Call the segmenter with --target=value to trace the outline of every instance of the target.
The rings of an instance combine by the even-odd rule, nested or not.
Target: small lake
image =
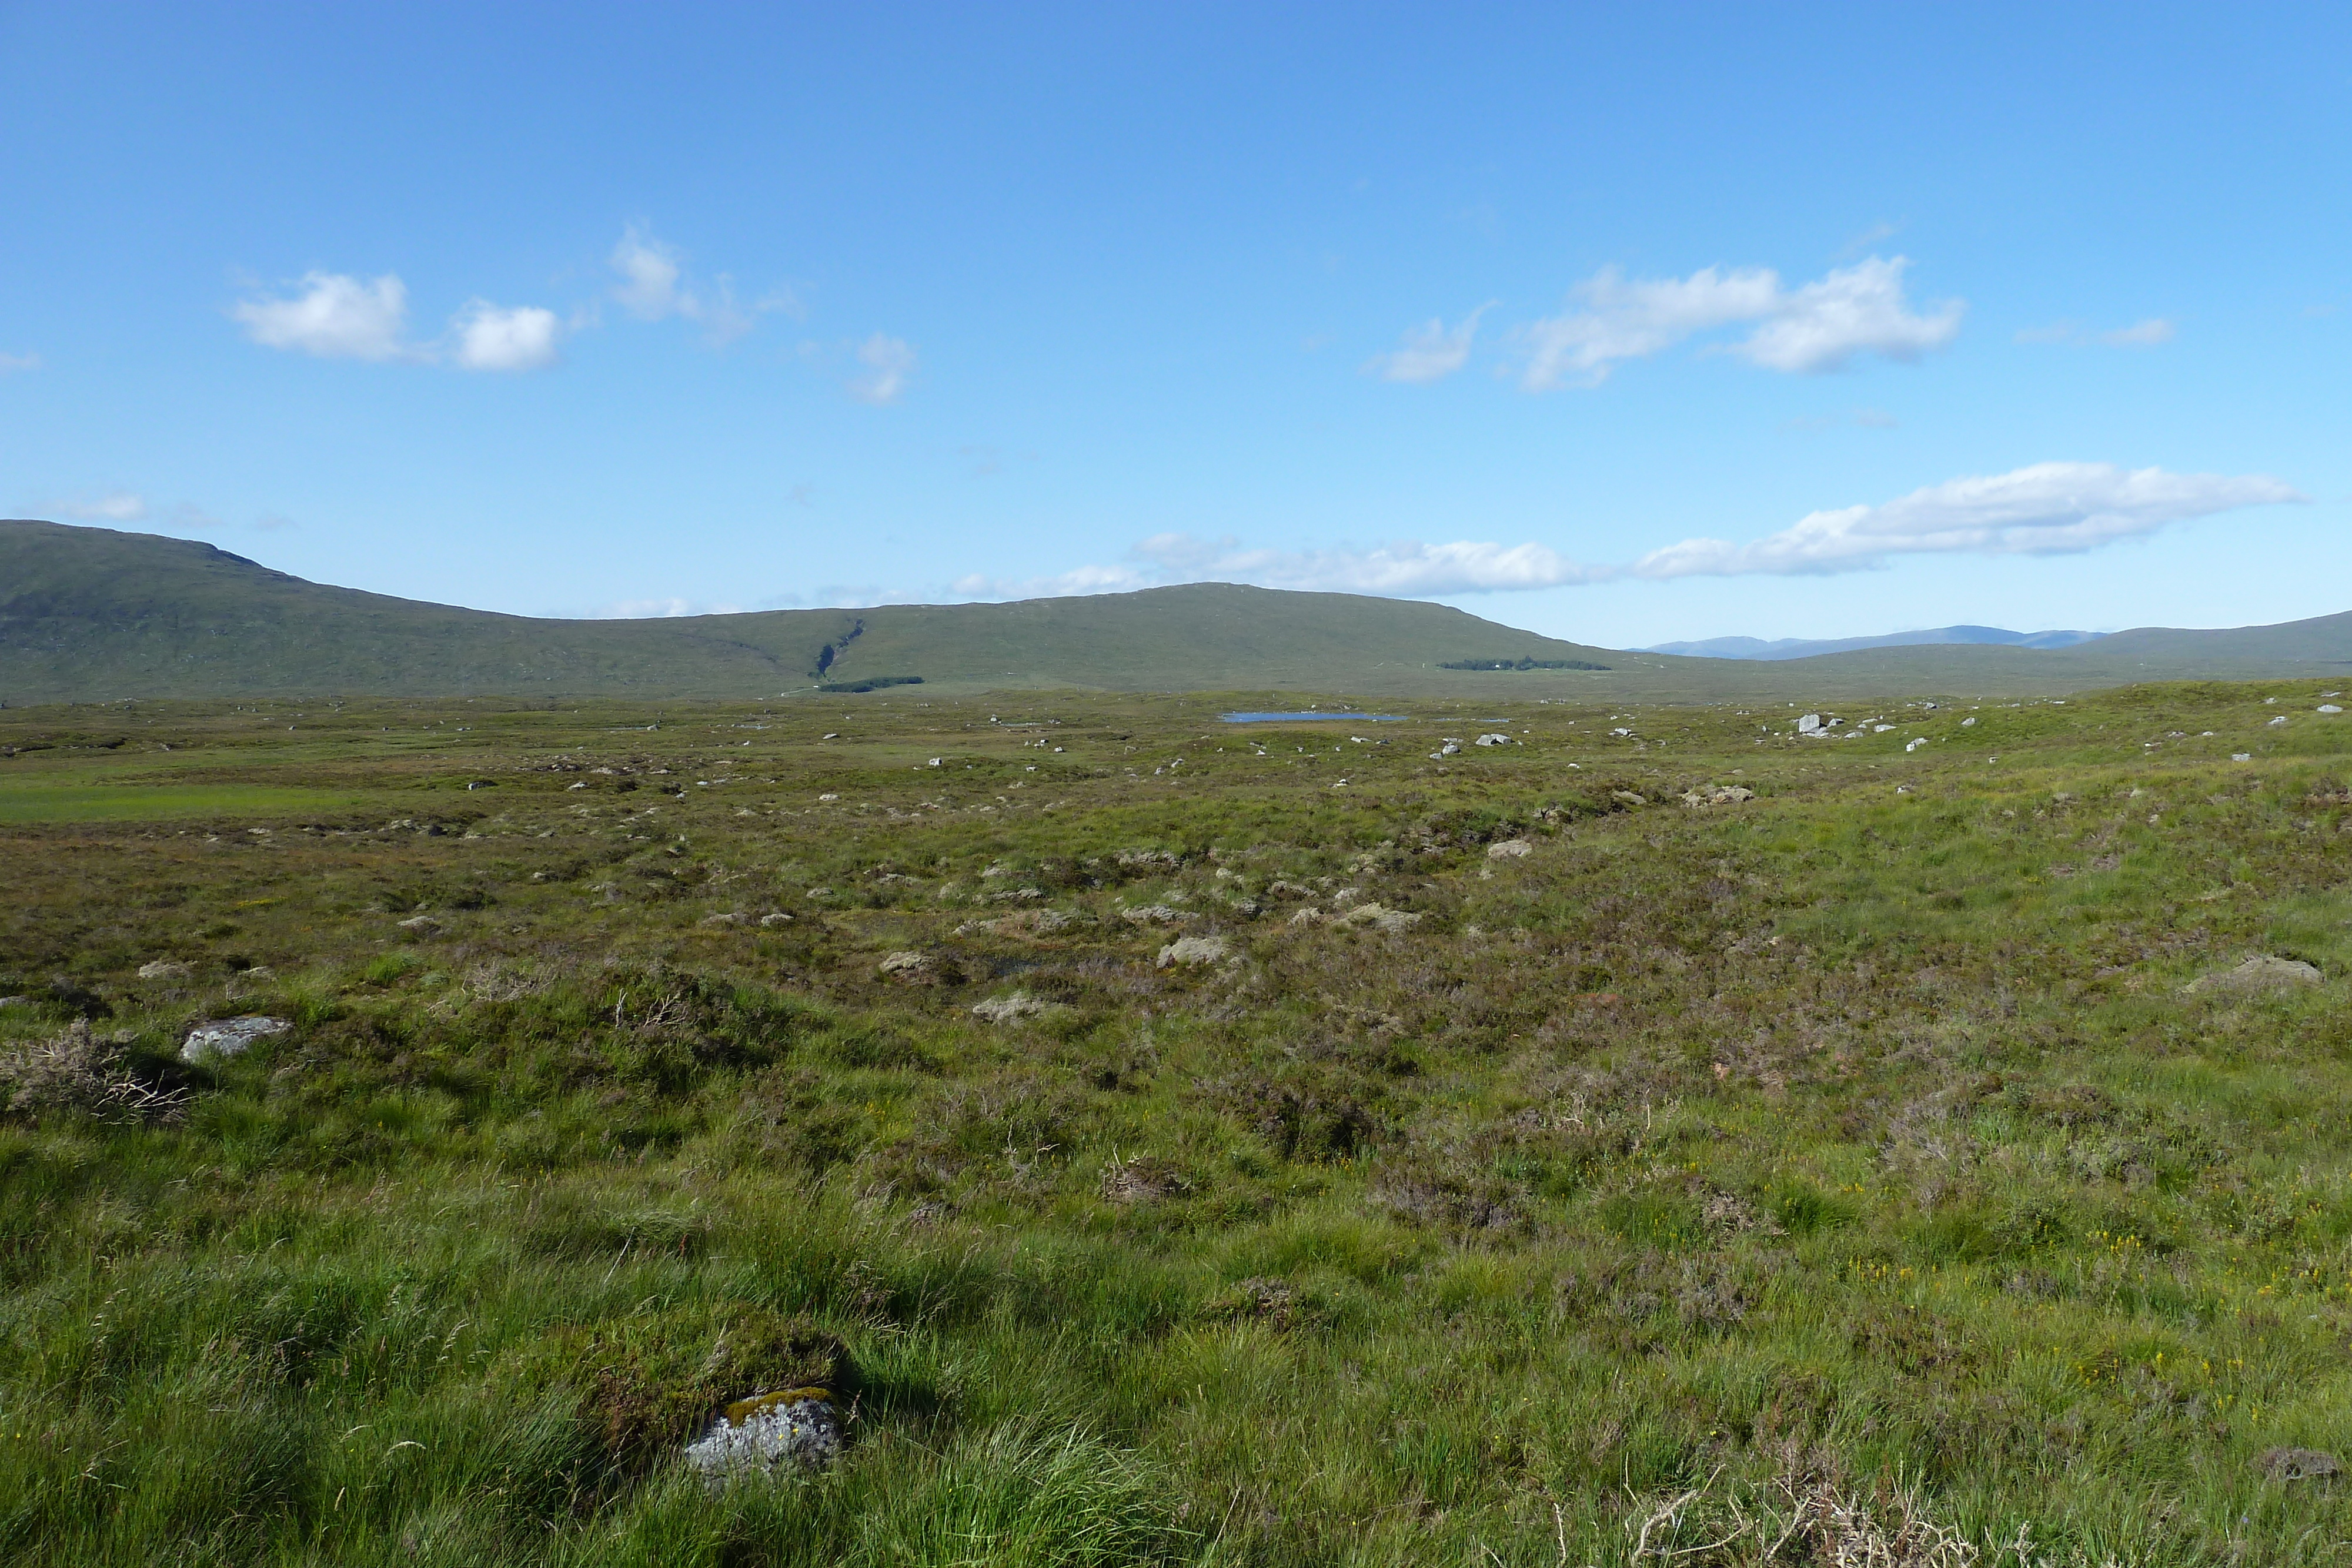
[[[1409,716],[1387,715],[1350,712],[1307,711],[1304,712],[1234,712],[1219,716],[1224,722],[1244,724],[1253,723],[1340,720],[1370,722],[1403,722]]]

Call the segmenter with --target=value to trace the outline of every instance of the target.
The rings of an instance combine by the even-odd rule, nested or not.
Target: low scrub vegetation
[[[1218,724],[1257,698],[923,697],[920,688],[746,706],[163,705],[1,712],[0,1558],[61,1563],[1844,1563],[2017,1567],[2337,1562],[2352,1526],[2336,1457],[2351,1458],[2352,735],[2305,683],[2138,688],[2061,703],[1893,705],[1822,739],[1796,736],[1797,711],[1435,706],[1400,724]],[[848,1442],[831,1469],[710,1488],[677,1452],[733,1398],[800,1383],[835,1391]],[[250,1016],[289,1027],[184,1061],[192,1030]]]

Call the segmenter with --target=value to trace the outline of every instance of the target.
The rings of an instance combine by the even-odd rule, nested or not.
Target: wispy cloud
[[[1996,476],[1965,477],[1926,487],[1890,502],[1815,512],[1779,533],[1746,545],[1697,538],[1645,555],[1629,569],[1629,575],[1647,579],[1758,574],[1817,574],[1880,568],[1896,555],[1925,553],[1997,555],[2074,553],[2156,531],[2170,524],[2247,507],[2301,501],[2306,498],[2283,481],[2265,476],[2179,475],[2153,467],[2128,471],[2106,463],[2043,463]]]
[[[1275,588],[1398,597],[1426,597],[1542,588],[1591,580],[1591,572],[1544,545],[1468,541],[1431,544],[1407,540],[1368,549],[1348,547],[1293,551],[1244,549],[1234,538],[1207,540],[1179,532],[1148,538],[1131,549],[1125,562],[1087,566],[1051,576],[1013,581],[973,575],[950,585],[959,597],[991,599],[1045,597],[1129,591],[1189,581],[1234,581]]]
[[[0,351],[0,374],[35,371],[42,368],[43,361],[37,353],[16,354]]]
[[[385,274],[367,282],[352,276],[315,272],[305,274],[293,292],[240,300],[230,311],[252,340],[266,347],[325,358],[343,358],[379,362],[445,363],[467,371],[512,371],[543,368],[557,361],[563,327],[553,312],[536,307],[501,307],[479,298],[469,301],[451,320],[442,341],[418,342],[407,339],[407,289],[397,275]]]
[[[75,521],[96,523],[121,523],[144,521],[152,514],[150,505],[143,497],[131,491],[116,490],[54,503],[49,508],[58,516]]]
[[[683,252],[653,235],[643,225],[630,224],[607,260],[621,279],[611,290],[612,298],[632,315],[642,320],[658,321],[676,317],[701,326],[706,343],[720,349],[752,331],[759,315],[773,311],[798,319],[803,313],[799,300],[789,287],[778,287],[747,307],[738,304],[731,277],[721,272],[705,285],[693,282],[687,275]]]
[[[1629,564],[1582,564],[1540,543],[1400,541],[1377,547],[1285,550],[1244,548],[1235,538],[1207,539],[1179,532],[1153,536],[1130,548],[1121,560],[1013,580],[975,573],[948,585],[956,599],[1002,600],[1125,591],[1192,581],[1227,581],[1285,589],[1414,598],[1525,591],[1621,580],[1764,574],[1816,575],[1873,569],[1907,554],[2046,555],[2085,551],[2182,522],[2248,507],[2304,501],[2297,490],[2271,476],[2186,475],[2090,463],[2044,463],[2000,475],[1955,478],[1885,503],[1811,513],[1783,531],[1746,545],[1696,538],[1650,553]]]
[[[887,405],[897,402],[906,390],[918,361],[917,350],[906,340],[877,332],[856,349],[856,358],[866,368],[846,384],[850,394],[860,401],[876,405]]]
[[[2177,325],[2168,319],[2150,318],[2126,328],[2095,332],[2077,320],[2062,319],[2044,326],[2021,329],[2014,334],[2015,341],[2027,344],[2099,345],[2120,348],[2153,348],[2170,342],[2177,335]]]
[[[1549,391],[1566,383],[1598,385],[1622,361],[1653,356],[1706,331],[1752,322],[1750,334],[1724,350],[1759,366],[1786,372],[1820,372],[1842,369],[1863,352],[1906,361],[1949,342],[1958,331],[1966,303],[1949,299],[1918,314],[1906,300],[1903,279],[1908,258],[1870,258],[1790,290],[1769,268],[1705,268],[1684,278],[1629,280],[1615,267],[1605,268],[1571,292],[1577,308],[1520,327],[1513,335],[1527,357],[1519,382],[1528,392]]]
[[[1467,361],[1479,319],[1494,305],[1491,301],[1470,313],[1458,326],[1449,330],[1437,317],[1423,325],[1406,329],[1400,349],[1374,357],[1362,367],[1364,373],[1390,382],[1417,384],[1434,382],[1458,371]]]
[[[673,618],[717,614],[743,613],[743,607],[730,603],[691,601],[681,597],[663,597],[625,601],[604,605],[590,612],[590,619],[614,619]]]

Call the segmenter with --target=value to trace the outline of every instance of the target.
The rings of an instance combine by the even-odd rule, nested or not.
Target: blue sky
[[[2351,610],[2352,13],[2340,5],[772,7],[115,5],[0,5],[0,510],[204,538],[299,576],[531,615],[1011,597],[1212,577],[1437,598],[1506,622],[1612,646],[1717,634],[1836,637],[1967,621],[2019,627],[2242,624]]]

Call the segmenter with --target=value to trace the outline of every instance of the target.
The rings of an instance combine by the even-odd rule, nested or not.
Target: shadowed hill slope
[[[1119,690],[1260,686],[1389,691],[1432,677],[1445,660],[1507,657],[1664,665],[1674,661],[1563,643],[1424,602],[1207,584],[1024,603],[774,612],[646,621],[539,620],[419,602],[308,582],[198,542],[33,521],[0,521],[0,701],[13,703],[242,695],[770,696],[829,682],[910,674],[949,687],[1082,686]]]
[[[813,692],[816,685],[919,675],[929,691],[1042,688],[1352,693],[1372,697],[1533,697],[1607,702],[1850,702],[1898,696],[2019,696],[2137,682],[2343,674],[2352,685],[2352,613],[2231,631],[2134,630],[2062,650],[1950,644],[1876,648],[1783,661],[1727,660],[1604,650],[1517,631],[1446,606],[1409,601],[1209,583],[1011,603],[772,612],[651,621],[533,619],[426,603],[309,582],[198,542],[33,521],[0,521],[0,704],[247,695],[767,697]],[[1449,663],[1506,659],[1589,665],[1495,673],[1443,668]]]

